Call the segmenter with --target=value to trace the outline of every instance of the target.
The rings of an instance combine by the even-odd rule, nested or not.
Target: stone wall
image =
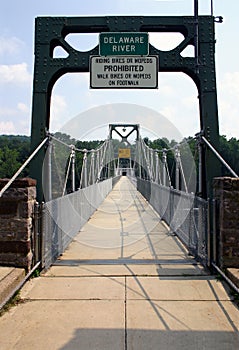
[[[214,186],[214,197],[218,203],[217,218],[218,227],[217,228],[217,249],[218,259],[217,263],[219,264],[221,268],[232,267],[239,267],[239,178],[220,177],[222,178],[215,178],[213,186]]]
[[[3,195],[0,199],[0,265],[5,266],[23,267],[28,271],[30,270],[32,262],[32,247],[33,219],[33,213],[36,196],[36,181],[29,178],[25,178],[23,179],[15,180],[8,190]],[[0,189],[2,189],[8,181],[7,179],[0,179]]]

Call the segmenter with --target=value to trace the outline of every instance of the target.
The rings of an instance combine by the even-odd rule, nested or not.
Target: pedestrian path
[[[25,276],[25,271],[23,268],[5,267],[0,267],[0,309],[6,302],[7,301],[10,294],[12,295],[21,282],[24,280]]]
[[[113,190],[77,236],[66,251],[49,270],[26,284],[21,292],[22,303],[12,309],[0,318],[0,350],[52,349],[83,350],[143,350],[200,349],[235,350],[239,348],[239,311],[225,285],[210,274],[190,256],[184,246],[177,239],[126,177],[122,177]]]

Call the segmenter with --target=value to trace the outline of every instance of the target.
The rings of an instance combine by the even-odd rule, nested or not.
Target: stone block
[[[30,239],[32,235],[32,231],[30,229],[21,232],[17,231],[8,231],[8,232],[0,230],[0,244],[4,241],[26,241]]]
[[[23,218],[27,218],[32,216],[34,211],[34,203],[36,203],[32,200],[30,201],[24,202],[20,202],[18,207],[19,207],[18,211],[19,217]]]
[[[36,198],[36,188],[34,187],[29,187],[28,190],[28,200],[35,200]]]
[[[36,180],[31,178],[18,178],[20,179],[16,179],[11,185],[11,188],[23,188],[32,187],[36,187]],[[0,179],[0,189],[2,189],[9,181],[10,180],[6,178],[4,179]]]
[[[26,218],[22,219],[16,218],[9,219],[5,217],[1,218],[0,216],[0,232],[3,233],[5,232],[6,234],[15,232],[22,233],[31,229],[32,227],[32,218]]]
[[[238,266],[238,261],[239,257],[229,257],[229,258],[225,256],[224,258],[223,256],[223,267],[227,267],[228,268],[232,267],[233,268],[237,268]]]
[[[29,240],[27,241],[2,241],[0,245],[0,253],[14,253],[27,255],[30,252],[31,248],[31,241]]]
[[[7,200],[10,201],[28,201],[28,188],[10,188],[5,192],[4,192],[1,198],[1,201]]]
[[[30,271],[31,266],[32,262],[32,252],[30,252],[26,255],[25,255],[17,253],[0,253],[0,265],[4,266],[8,266],[24,268],[26,271]]]
[[[1,198],[0,197],[0,202],[3,201],[7,200],[8,201],[22,201],[35,200],[36,196],[36,188],[34,187],[29,187],[27,188],[10,188],[5,192],[3,194]]]
[[[222,178],[215,178],[213,182],[214,190],[214,198],[218,201],[219,205],[219,209],[217,217],[219,231],[220,242],[218,242],[220,248],[219,250],[221,255],[217,259],[222,263],[222,267],[239,267],[239,178],[220,177]]]
[[[18,212],[18,201],[13,201],[4,200],[0,201],[0,216],[17,216]]]
[[[233,213],[231,214],[225,214],[225,210],[222,216],[221,214],[220,222],[221,220],[220,224],[221,230],[237,230],[239,229],[238,225],[239,226],[238,222],[237,215]]]
[[[222,241],[225,243],[233,243],[238,244],[239,242],[239,231],[236,227],[236,229],[231,229],[221,228],[221,233]]]
[[[32,259],[32,253],[31,249],[32,243],[31,239],[33,235],[33,229],[32,220],[36,195],[35,180],[28,178],[15,180],[13,183],[6,191],[0,199],[0,264],[10,266],[19,267],[23,267],[27,270],[30,270]],[[8,182],[8,179],[0,179],[0,189],[4,187]]]

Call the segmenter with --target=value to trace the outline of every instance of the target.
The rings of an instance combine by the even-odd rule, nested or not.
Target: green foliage
[[[31,277],[33,278],[37,278],[40,277],[41,271],[39,268],[37,269],[33,272],[33,273]]]
[[[0,176],[1,178],[5,177],[7,178],[11,178],[21,165],[20,162],[17,161],[17,159],[19,155],[18,151],[14,149],[12,150],[7,146],[3,146],[5,147],[1,150],[0,157]]]
[[[0,178],[11,178],[23,163],[30,156],[30,137],[18,135],[0,135]],[[235,138],[228,139],[223,134],[220,138],[219,153],[237,174],[239,174],[239,140]],[[53,165],[53,173],[55,170],[55,178],[57,177],[56,185],[58,192],[63,186],[67,164],[66,159],[68,159],[70,152],[68,148],[54,141],[54,148],[53,162],[55,162],[55,168]],[[174,140],[169,141],[167,138],[158,139],[151,141],[146,137],[144,140],[147,145],[154,149],[160,150],[167,149],[167,154],[168,164],[170,175],[173,181],[175,177],[175,159],[173,147],[178,143]],[[76,149],[89,150],[99,148],[104,141],[97,140],[89,141],[78,141],[63,133],[57,132],[53,136],[69,145],[75,145]],[[198,167],[198,158],[197,141],[191,137],[186,138],[188,147],[180,146],[181,156],[186,164],[185,171],[189,177],[190,175],[190,167],[186,165],[189,164],[189,155],[195,159],[196,170]],[[76,187],[79,187],[80,183],[80,178],[83,160],[83,152],[76,152]],[[119,140],[112,140],[113,145],[115,152],[115,158],[117,158],[118,148],[124,147]],[[231,176],[230,172],[222,164],[222,176]],[[28,167],[22,172],[21,177],[29,176],[29,172]],[[71,189],[70,178],[67,185],[67,188]],[[135,145],[132,145],[132,152],[134,152]]]
[[[72,139],[71,136],[67,134],[59,132],[56,132],[54,135],[54,137],[63,142],[69,145],[75,145],[76,141],[73,137]]]
[[[30,138],[26,136],[2,135],[0,137],[0,178],[11,178],[19,168],[22,164],[28,157],[30,152]],[[28,176],[29,172],[28,168],[26,168],[21,175],[23,177]]]
[[[99,148],[101,144],[103,144],[104,141],[95,140],[93,141],[77,141],[75,145],[76,147],[77,148],[82,150],[87,149],[85,150],[90,150]]]
[[[239,174],[239,140],[235,138],[231,138],[228,140],[223,134],[219,139],[219,147],[218,152],[222,157],[237,174]],[[195,169],[198,173],[198,160],[199,156],[198,152],[197,141],[193,137],[187,137],[183,141],[187,142],[186,148],[184,142],[182,142],[180,148],[181,158],[183,162],[185,175],[186,178],[192,177],[191,171],[194,171],[190,164],[192,164],[191,160],[193,159],[195,164]],[[177,143],[174,140],[170,141],[164,138],[152,141],[146,140],[150,148],[161,150],[166,149],[167,151],[167,157],[169,170],[172,181],[172,185],[174,185],[175,173],[175,158],[173,148]],[[222,176],[233,176],[230,172],[225,166],[221,164]]]
[[[239,174],[239,141],[235,138],[231,138],[227,140],[226,136],[222,135],[223,136],[220,136],[220,146],[219,152],[220,154],[224,159],[236,173]],[[223,176],[231,176],[231,174],[228,169],[224,166],[222,166],[222,172]]]

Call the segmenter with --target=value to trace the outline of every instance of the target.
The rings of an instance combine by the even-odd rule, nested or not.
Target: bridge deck
[[[127,177],[122,177],[98,209],[79,233],[70,247],[60,259],[54,264],[58,266],[64,266],[101,265],[114,265],[115,267],[109,269],[112,271],[127,271],[122,265],[132,265],[134,269],[144,271],[148,275],[149,269],[156,274],[194,273],[193,274],[203,273],[203,269],[196,262],[193,258],[189,256],[187,251],[178,239],[170,232],[168,227],[161,221],[159,216],[143,197],[136,189]],[[55,271],[54,266],[50,271]]]
[[[237,350],[239,342],[239,312],[223,284],[208,274],[193,258],[189,257],[185,248],[160,220],[158,216],[127,179],[123,177],[78,235],[63,255],[44,275],[29,282],[20,293],[24,302],[0,318],[0,344],[2,349],[88,349],[116,350],[143,349],[198,349]]]

